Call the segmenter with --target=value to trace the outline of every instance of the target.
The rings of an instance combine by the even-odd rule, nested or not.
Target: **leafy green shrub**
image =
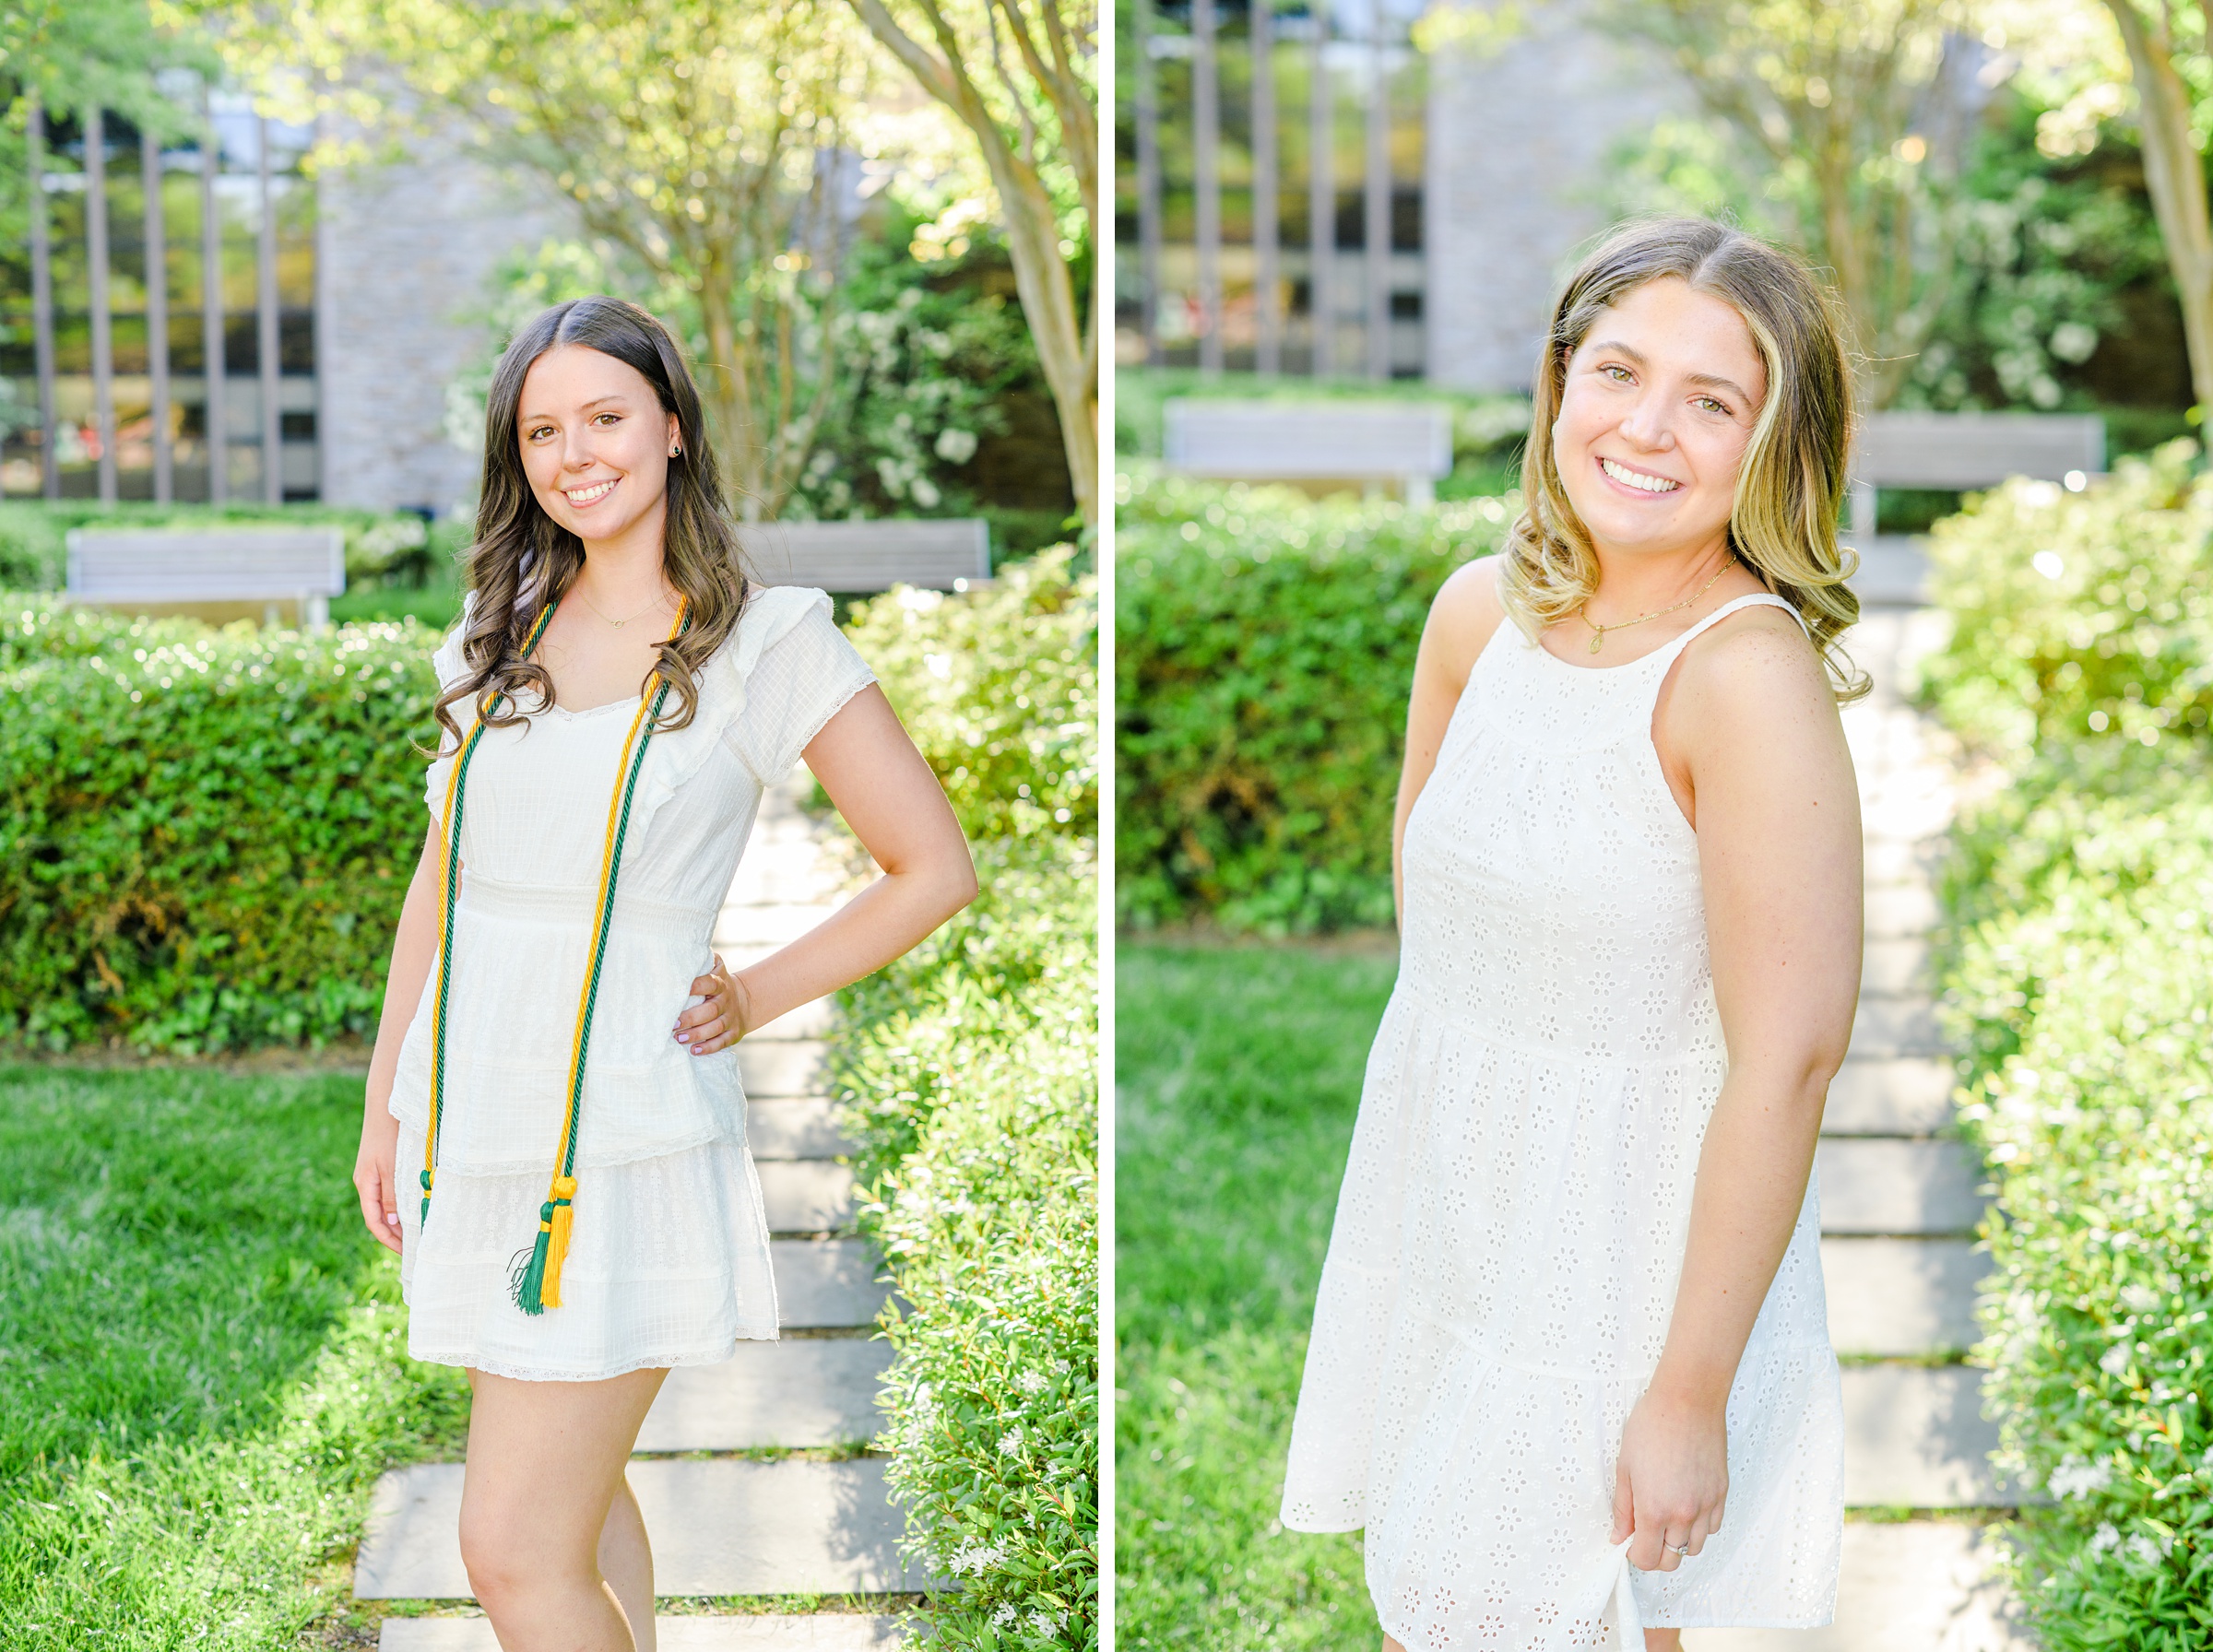
[[[2153,747],[2168,735],[2205,738],[2213,704],[2213,481],[2192,478],[2195,443],[2171,442],[2148,460],[2124,460],[2113,477],[2077,495],[2048,482],[2017,480],[1993,490],[1936,527],[1931,541],[1933,596],[1955,620],[1952,642],[1924,666],[1924,677],[1946,720],[1970,740],[2017,765],[2039,740],[2132,740]]]
[[[0,503],[0,589],[57,590],[65,584],[67,532],[79,527],[207,529],[225,525],[304,527],[337,525],[345,531],[348,580],[421,584],[437,555],[451,555],[454,533],[447,524],[430,528],[417,515],[312,504],[260,505],[243,504],[207,505],[11,501]]]
[[[1142,927],[1210,914],[1228,927],[1282,933],[1391,921],[1391,829],[1413,665],[1428,607],[1447,576],[1466,560],[1496,551],[1518,506],[1511,498],[1472,500],[1421,512],[1394,503],[1314,502],[1292,492],[1140,473],[1118,479],[1117,901],[1122,921]]]
[[[1097,1646],[1097,1350],[1095,699],[1090,582],[1070,582],[1065,551],[1051,551],[994,589],[929,604],[897,591],[858,610],[851,632],[950,792],[976,844],[982,892],[971,909],[905,957],[842,994],[845,1014],[832,1038],[832,1074],[858,1153],[863,1224],[882,1247],[906,1307],[882,1320],[896,1355],[884,1389],[892,1488],[908,1510],[911,1551],[963,1587],[932,1601],[929,1622],[937,1644],[985,1651]]]
[[[931,760],[969,833],[978,837],[1048,832],[1090,837],[1097,832],[1095,578],[1071,574],[1072,550],[1062,546],[1001,572],[994,584],[958,597],[906,587],[857,608],[848,635],[882,678],[910,735]]]
[[[2008,778],[1960,822],[1947,881],[1949,930],[1940,967],[1951,1028],[1967,1050],[1964,1123],[1990,1166],[1999,1203],[1983,1233],[1995,1265],[1981,1304],[1988,1400],[2002,1424],[2001,1467],[2053,1495],[2008,1527],[2018,1584],[2051,1652],[2213,1646],[2213,753],[2207,749],[2208,494],[2187,478],[2188,446],[2178,444],[2076,497],[2027,482],[2009,483],[1935,535],[1936,585],[1955,621],[1951,640],[1923,668],[1933,700],[1960,733],[2003,764]]]
[[[0,618],[0,1036],[53,1048],[113,1037],[145,1049],[188,1053],[364,1033],[375,1024],[390,937],[424,828],[415,743],[429,739],[432,635],[413,625],[351,627],[321,634],[207,627],[72,611],[42,598],[14,598]]]

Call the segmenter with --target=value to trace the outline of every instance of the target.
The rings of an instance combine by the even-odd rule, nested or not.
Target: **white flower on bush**
[[[2122,1302],[2135,1313],[2147,1314],[2156,1310],[2162,1302],[2159,1292],[2148,1286],[2139,1283],[2128,1285],[2121,1293]]]
[[[2089,1540],[2089,1548],[2091,1552],[2101,1554],[2112,1551],[2119,1545],[2120,1538],[2116,1528],[2109,1523],[2097,1527]]]
[[[991,1614],[990,1622],[993,1626],[1003,1628],[1013,1624],[1017,1615],[1016,1608],[1011,1603],[1001,1603]]]
[[[983,1543],[968,1539],[947,1559],[946,1567],[957,1575],[980,1577],[987,1572],[1004,1564],[1007,1555],[1002,1545]]]
[[[940,431],[934,442],[934,450],[938,457],[954,465],[965,465],[975,454],[978,446],[978,438],[974,431],[950,427]]]
[[[2062,1498],[2080,1496],[2105,1490],[2111,1483],[2112,1470],[2110,1464],[2102,1461],[2091,1462],[2070,1458],[2063,1462],[2052,1471],[2048,1483],[2053,1496]]]
[[[1022,1430],[1018,1425],[1002,1434],[997,1444],[997,1450],[1000,1455],[1012,1457],[1019,1455],[1024,1444],[1024,1437]]]
[[[1034,1397],[1045,1393],[1051,1385],[1049,1379],[1042,1373],[1034,1369],[1025,1369],[1013,1378],[1014,1386],[1024,1393]]]
[[[2132,1357],[2130,1345],[2124,1339],[2115,1343],[2099,1361],[2099,1367],[2109,1375],[2119,1376],[2125,1371]]]
[[[2131,1558],[2149,1564],[2157,1563],[2165,1558],[2165,1549],[2148,1535],[2137,1534],[2128,1538],[2122,1551]]]
[[[1042,1609],[1035,1609],[1031,1611],[1027,1619],[1027,1624],[1033,1632],[1041,1637],[1058,1636],[1064,1622],[1064,1616],[1047,1612]]]

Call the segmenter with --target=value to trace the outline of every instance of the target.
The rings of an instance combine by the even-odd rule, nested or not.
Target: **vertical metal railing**
[[[205,445],[207,466],[207,500],[220,504],[228,501],[228,419],[225,392],[227,374],[221,229],[218,186],[222,149],[213,124],[211,101],[204,90],[202,108],[204,129],[201,154],[202,242],[202,307]]]
[[[149,373],[153,447],[153,499],[165,505],[173,501],[173,458],[171,430],[171,393],[168,329],[168,274],[162,192],[161,143],[149,127],[141,131],[141,167],[144,193],[145,285],[148,365]]]
[[[1250,19],[1251,86],[1252,227],[1255,258],[1256,371],[1264,376],[1280,372],[1283,312],[1280,282],[1278,140],[1273,71],[1273,26],[1272,0],[1251,0]]]
[[[1216,25],[1213,0],[1191,0],[1194,130],[1193,141],[1200,365],[1202,372],[1218,374],[1224,368],[1222,324],[1224,313],[1221,254],[1220,122]]]
[[[86,214],[89,283],[91,356],[98,450],[98,496],[104,504],[117,500],[112,328],[105,167],[104,115],[95,103],[84,112]]]
[[[1312,336],[1310,372],[1322,377],[1334,372],[1334,301],[1332,276],[1335,239],[1335,190],[1333,175],[1333,99],[1327,57],[1330,15],[1327,0],[1312,0],[1310,10],[1313,30],[1309,105],[1308,213],[1309,312]]]
[[[36,91],[30,93],[27,124],[27,159],[35,365],[41,431],[41,496],[49,500],[60,499],[53,294],[45,182],[46,130],[44,110]]]
[[[260,208],[256,293],[263,493],[266,504],[283,503],[280,390],[280,338],[278,284],[277,227],[270,156],[270,122],[264,116],[256,123],[257,178]]]

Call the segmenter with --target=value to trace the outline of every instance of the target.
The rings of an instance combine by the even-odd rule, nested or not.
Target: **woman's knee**
[[[589,1552],[565,1552],[572,1545],[549,1540],[550,1533],[533,1530],[530,1522],[490,1504],[475,1507],[464,1503],[459,1529],[461,1555],[476,1599],[491,1612],[513,1604],[529,1593],[541,1594],[573,1585],[588,1585],[597,1581],[596,1555]]]

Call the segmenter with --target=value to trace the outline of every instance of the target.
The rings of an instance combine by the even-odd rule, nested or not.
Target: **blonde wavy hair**
[[[1731,305],[1744,320],[1765,365],[1769,387],[1737,477],[1728,534],[1733,552],[1770,591],[1787,600],[1804,620],[1840,702],[1859,699],[1871,685],[1838,645],[1838,638],[1859,619],[1859,600],[1844,582],[1857,570],[1857,554],[1839,548],[1836,535],[1854,423],[1852,379],[1843,341],[1847,325],[1836,300],[1797,257],[1722,223],[1689,218],[1632,221],[1613,230],[1581,263],[1560,289],[1533,389],[1532,430],[1524,462],[1525,509],[1508,534],[1500,591],[1508,611],[1530,636],[1575,614],[1597,588],[1599,567],[1588,533],[1568,502],[1553,452],[1553,435],[1569,360],[1601,313],[1653,280],[1673,277]]]

